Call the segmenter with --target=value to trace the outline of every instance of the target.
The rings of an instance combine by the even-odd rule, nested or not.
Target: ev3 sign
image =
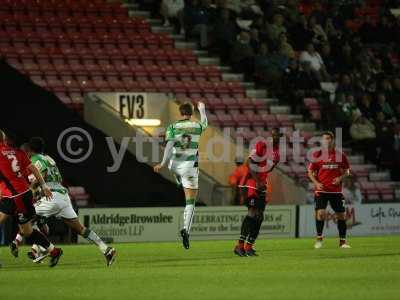
[[[148,110],[147,95],[144,93],[117,93],[116,96],[116,108],[119,112],[121,116],[130,119],[142,119],[147,118]]]

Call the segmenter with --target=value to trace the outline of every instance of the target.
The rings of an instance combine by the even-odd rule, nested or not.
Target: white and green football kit
[[[181,183],[184,188],[193,189],[198,189],[198,177],[199,171],[198,167],[199,153],[199,144],[200,136],[207,126],[207,122],[201,122],[195,121],[188,119],[190,120],[180,120],[170,125],[167,129],[166,137],[167,141],[173,141],[174,143],[171,156],[169,163],[169,168],[173,173],[177,179],[178,182]]]
[[[189,119],[184,119],[171,124],[167,129],[166,136],[167,144],[161,166],[164,166],[169,159],[169,168],[179,183],[186,189],[198,190],[199,166],[199,142],[202,134],[208,125],[204,106],[199,108],[201,120],[200,121],[196,121]],[[195,206],[195,199],[186,199],[186,204],[183,215],[183,230],[189,235],[193,219]]]
[[[61,183],[62,179],[61,173],[57,167],[55,162],[50,156],[41,154],[34,154],[31,158],[32,164],[36,166],[42,175],[47,185],[53,193],[53,197],[50,201],[43,197],[34,204],[37,216],[49,217],[54,216],[58,218],[73,219],[77,218],[77,215],[72,206],[68,191]]]
[[[31,158],[32,165],[35,165],[42,175],[45,182],[52,192],[53,196],[50,200],[43,197],[34,204],[36,213],[39,216],[48,218],[53,216],[69,220],[76,219],[77,215],[72,206],[68,191],[62,184],[62,176],[54,160],[50,156],[41,154],[34,154]],[[107,246],[101,238],[93,231],[87,228],[83,232],[79,232],[79,234],[89,241],[95,243],[106,257],[108,266],[112,264],[115,258],[115,249]],[[15,240],[21,242],[23,238],[19,233]]]

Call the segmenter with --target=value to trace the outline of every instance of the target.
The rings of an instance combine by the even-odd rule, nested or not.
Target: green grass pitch
[[[117,259],[111,268],[106,267],[102,256],[96,247],[89,245],[79,245],[63,246],[64,254],[58,266],[52,269],[45,264],[35,265],[28,260],[25,253],[29,249],[25,247],[20,250],[20,257],[16,259],[10,255],[6,247],[0,248],[0,261],[4,264],[0,271],[0,299],[8,300],[29,299],[27,300],[44,299],[105,299],[109,300],[130,299],[190,299],[315,299],[400,299],[400,236],[384,237],[350,238],[352,249],[338,249],[336,239],[326,239],[323,249],[313,250],[313,239],[275,239],[258,241],[257,248],[260,256],[243,258],[234,256],[232,250],[234,241],[222,241],[192,242],[190,251],[184,250],[179,243],[152,243],[116,244]]]

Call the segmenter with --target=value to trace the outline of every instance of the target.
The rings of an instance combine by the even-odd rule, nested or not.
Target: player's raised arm
[[[27,167],[28,170],[32,172],[36,179],[40,184],[43,190],[43,192],[47,199],[52,199],[53,196],[51,191],[50,190],[47,186],[40,172],[35,165],[31,164]]]
[[[200,113],[200,121],[203,130],[208,127],[208,122],[206,114],[205,105],[203,102],[198,102],[198,104],[197,106]]]

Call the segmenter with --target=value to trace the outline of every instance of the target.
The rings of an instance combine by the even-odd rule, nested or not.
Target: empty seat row
[[[18,15],[3,15],[0,21],[0,26],[5,30],[10,31],[52,31],[54,30],[59,31],[60,29],[67,30],[71,29],[76,31],[85,31],[89,28],[94,31],[95,29],[102,30],[112,30],[117,29],[121,31],[133,28],[142,28],[149,29],[150,27],[149,23],[144,18],[131,18],[127,16],[121,16],[117,17],[111,16],[88,18],[90,17],[70,18],[49,17],[41,16],[42,17],[35,16],[31,17]]]
[[[55,33],[49,32],[45,33],[29,32],[22,32],[18,31],[12,32],[4,31],[0,31],[0,42],[22,42],[28,44],[33,42],[50,44],[52,42],[61,45],[76,44],[80,45],[84,44],[95,44],[100,45],[107,44],[128,45],[126,44],[139,45],[146,45],[154,47],[166,47],[174,45],[173,40],[167,35],[160,35],[148,32],[141,32],[134,34],[129,34],[124,32],[108,33],[99,33],[99,34],[91,32],[83,33],[74,32],[70,33]]]
[[[57,58],[65,56],[66,57],[76,57],[84,59],[87,58],[108,58],[112,60],[123,60],[127,61],[132,58],[140,57],[143,61],[156,59],[183,57],[192,59],[197,58],[192,50],[182,49],[162,49],[140,48],[124,47],[116,48],[114,44],[107,47],[101,48],[96,46],[90,47],[73,47],[69,45],[66,45],[62,47],[34,47],[22,46],[17,49],[0,41],[0,52],[9,57],[35,58],[49,57],[49,59]]]
[[[394,183],[390,181],[389,182],[381,181],[383,182],[376,181],[378,182],[368,181],[366,182],[360,182],[360,187],[362,190],[366,190],[368,191],[377,189],[384,192],[392,192],[394,188]]]
[[[192,95],[193,90],[197,90],[193,93],[199,94],[206,93],[214,97],[219,96],[230,96],[236,94],[243,95],[243,92],[240,86],[237,86],[229,82],[218,85],[218,83],[206,82],[209,84],[205,85],[200,82],[169,82],[161,81],[157,82],[151,81],[136,81],[132,76],[120,77],[115,75],[107,76],[98,75],[89,77],[83,75],[76,78],[72,77],[64,76],[61,79],[57,76],[48,75],[44,78],[41,76],[32,76],[32,79],[36,84],[54,91],[79,91],[88,92],[93,91],[133,91],[160,92],[168,93],[171,92],[186,96]]]
[[[36,48],[34,54],[31,48],[22,48],[12,51],[12,47],[0,47],[0,53],[11,60],[13,65],[22,64],[22,61],[30,59],[38,61],[43,60],[55,60],[59,61],[53,66],[60,65],[72,64],[75,62],[83,63],[84,61],[93,62],[93,64],[98,64],[98,61],[107,61],[115,66],[124,65],[129,69],[135,66],[142,65],[153,66],[151,65],[166,66],[170,65],[176,68],[183,65],[192,66],[197,65],[197,57],[192,53],[186,53],[182,51],[181,53],[161,53],[158,55],[153,52],[149,52],[148,49],[143,49],[144,55],[134,49],[127,50],[126,56],[113,55],[107,54],[109,51],[103,51],[90,54],[90,51],[85,51],[83,47],[80,51],[75,52],[61,51],[58,49],[49,49],[43,48],[40,52]],[[186,72],[181,75],[184,77],[191,75]],[[206,74],[218,74],[215,72],[210,72]]]
[[[18,5],[23,4],[28,5],[36,3],[44,3],[42,4],[49,3],[65,3],[69,5],[77,4],[82,5],[87,5],[92,4],[101,5],[107,3],[107,1],[105,0],[3,0],[4,5]]]
[[[238,109],[244,111],[249,110],[256,110],[260,112],[268,110],[268,106],[266,102],[262,99],[242,97],[238,98],[233,98],[227,97],[222,99],[218,98],[194,98],[191,100],[195,103],[200,101],[206,104],[207,108],[213,112],[220,110],[232,110],[236,113]]]
[[[177,72],[175,76],[170,75],[166,75],[163,73],[135,71],[134,68],[126,68],[128,65],[123,65],[123,72],[122,68],[111,65],[87,65],[57,66],[57,68],[43,64],[39,66],[35,65],[25,64],[21,66],[10,63],[15,67],[31,76],[60,75],[69,75],[73,76],[88,75],[94,76],[103,75],[109,75],[114,76],[118,75],[125,76],[131,76],[137,81],[168,82],[204,81],[217,82],[221,81],[221,77],[216,77],[205,74],[189,76],[184,78],[180,77]],[[213,105],[208,108],[214,109]]]
[[[179,65],[175,66],[171,65],[163,66],[153,65],[143,65],[130,61],[126,64],[123,60],[110,60],[106,58],[95,59],[91,58],[85,59],[66,59],[68,60],[58,59],[50,60],[46,58],[25,58],[20,60],[16,58],[9,58],[8,62],[19,69],[27,71],[30,74],[39,75],[37,74],[60,73],[60,75],[67,73],[72,74],[76,71],[103,71],[108,73],[131,74],[138,79],[147,79],[155,81],[159,80],[178,81],[187,81],[196,80],[203,81],[208,79],[219,81],[221,78],[221,73],[216,66],[208,66],[194,65],[190,66],[184,65]]]
[[[83,4],[78,2],[62,3],[64,2],[20,1],[10,2],[6,0],[3,0],[0,7],[0,11],[10,13],[48,15],[66,16],[70,15],[79,16],[93,15],[97,16],[108,15],[127,15],[128,13],[127,9],[122,7],[120,3],[109,3],[105,2],[89,3]]]
[[[228,111],[230,112],[216,110],[214,114],[209,115],[210,122],[217,126],[222,127],[231,127],[236,126],[240,127],[261,126],[265,126],[269,128],[280,127],[289,127],[293,126],[293,122],[281,121],[277,117],[277,115],[269,114],[267,109],[263,111],[257,113],[253,110],[245,110],[243,114],[237,111]],[[255,136],[258,134],[254,132],[250,131],[246,133],[246,137]]]

